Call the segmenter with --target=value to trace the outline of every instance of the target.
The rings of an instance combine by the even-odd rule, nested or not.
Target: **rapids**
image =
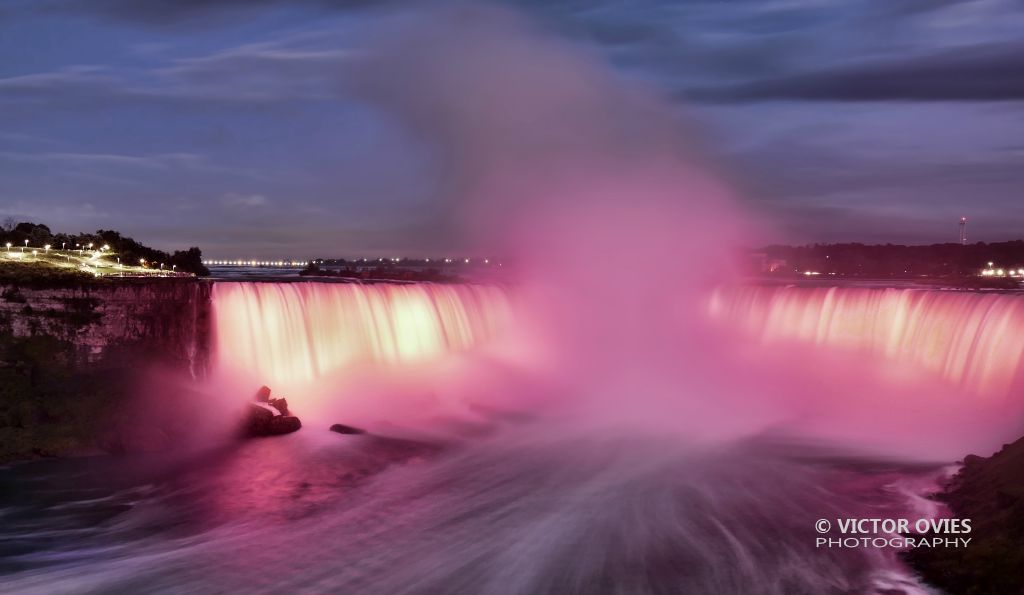
[[[332,592],[376,594],[620,594],[733,593],[926,593],[901,567],[893,551],[869,549],[816,550],[814,524],[817,517],[920,517],[917,492],[934,486],[946,471],[940,468],[849,459],[795,445],[753,441],[710,450],[687,448],[681,441],[622,436],[551,436],[550,428],[523,427],[477,442],[436,444],[304,432],[279,439],[251,441],[191,459],[52,461],[0,471],[0,520],[6,528],[0,541],[0,591],[21,593]]]

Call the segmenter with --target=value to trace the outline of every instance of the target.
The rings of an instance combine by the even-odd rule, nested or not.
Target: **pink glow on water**
[[[506,293],[500,288],[480,285],[388,284],[365,285],[318,283],[218,283],[214,289],[214,322],[219,366],[249,375],[255,387],[261,384],[295,386],[358,364],[412,364],[435,361],[447,354],[462,351],[486,342],[507,322],[509,305]]]
[[[807,342],[838,349],[873,354],[938,375],[946,382],[989,397],[1005,397],[1019,379],[1024,348],[1024,295],[910,289],[757,287],[742,286],[719,289],[712,297],[711,308],[713,316],[741,327],[766,345],[776,345],[791,341]]]
[[[677,108],[643,87],[625,86],[612,72],[503,10],[470,11],[451,20],[425,12],[420,23],[386,32],[361,64],[356,91],[439,155],[438,203],[453,237],[471,253],[499,255],[509,263],[504,280],[515,292],[514,339],[495,330],[509,314],[508,297],[491,287],[219,285],[215,292],[220,362],[244,373],[237,396],[265,383],[284,390],[304,416],[315,402],[317,421],[378,419],[389,422],[411,415],[472,417],[472,405],[514,409],[572,421],[578,427],[665,433],[691,440],[721,441],[782,426],[794,433],[847,437],[867,445],[950,456],[996,440],[989,411],[974,412],[976,401],[940,375],[912,375],[842,349],[844,345],[937,369],[967,386],[991,392],[1006,385],[1010,373],[985,355],[1015,344],[1007,328],[991,322],[981,308],[920,307],[913,299],[871,306],[823,292],[820,301],[773,302],[772,294],[718,295],[718,314],[765,341],[725,333],[706,308],[717,286],[734,281],[730,264],[738,246],[761,241],[728,183],[699,157],[700,146]],[[789,332],[837,349],[774,348]],[[503,357],[491,358],[479,348],[493,339]],[[975,323],[977,333],[955,334],[955,325]],[[965,432],[961,423],[976,412],[976,422]],[[463,18],[474,18],[474,28],[462,27]]]

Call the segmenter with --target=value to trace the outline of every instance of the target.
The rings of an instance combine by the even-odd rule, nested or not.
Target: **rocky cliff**
[[[87,280],[65,279],[33,279],[20,283],[0,283],[0,463],[37,457],[90,452],[98,447],[105,450],[132,450],[138,445],[169,444],[177,435],[152,421],[162,413],[154,409],[154,403],[179,408],[187,392],[187,379],[203,378],[208,368],[211,284],[193,279]],[[154,370],[162,370],[159,383],[149,379]]]
[[[195,377],[205,374],[209,356],[209,326],[211,284],[193,279],[154,279],[150,280],[127,280],[118,282],[61,284],[53,287],[31,287],[0,283],[0,333],[18,337],[50,337],[73,346],[75,358],[84,364],[98,361],[118,350],[148,353],[167,362],[187,367]]]

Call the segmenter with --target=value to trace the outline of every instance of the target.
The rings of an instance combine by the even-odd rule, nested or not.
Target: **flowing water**
[[[147,592],[228,592],[467,593],[911,593],[922,592],[890,552],[869,549],[815,550],[813,524],[817,516],[914,516],[913,484],[933,485],[944,469],[808,455],[802,447],[747,443],[706,451],[684,448],[678,441],[622,437],[556,437],[522,426],[511,435],[468,443],[431,444],[328,434],[326,442],[298,434],[279,439],[253,441],[191,459],[170,462],[78,461],[24,466],[3,474],[1,590],[20,593]]]
[[[944,514],[923,496],[951,472],[946,462],[918,463],[858,455],[857,451],[763,431],[740,439],[698,442],[685,435],[607,425],[591,431],[569,416],[481,407],[471,414],[474,431],[421,437],[341,436],[325,430],[333,420],[305,418],[300,433],[160,456],[104,457],[31,463],[0,470],[0,591],[23,593],[191,592],[494,593],[927,593],[889,549],[817,549],[815,519],[844,517],[919,518]],[[477,350],[499,337],[513,315],[507,291],[480,286],[224,283],[214,291],[218,356],[221,366],[278,379],[300,375],[305,382],[325,382],[332,372],[372,364],[391,370]],[[716,292],[710,310],[761,341],[811,341],[841,349],[866,350],[932,371],[984,395],[1001,398],[1017,372],[1022,344],[1007,327],[1021,328],[1016,295],[860,290],[733,289]]]
[[[396,364],[429,361],[449,352],[466,350],[494,335],[507,321],[510,311],[506,293],[497,287],[481,285],[286,283],[239,282],[216,284],[214,290],[214,314],[218,364],[258,375],[270,384],[312,380],[339,368],[367,362]]]
[[[1024,344],[1024,296],[1016,292],[1003,293],[882,288],[822,287],[817,288],[738,286],[717,290],[710,305],[713,316],[734,322],[765,344],[777,344],[789,340],[869,353],[932,371],[948,382],[991,398],[1005,398],[1012,387],[1019,386]]]

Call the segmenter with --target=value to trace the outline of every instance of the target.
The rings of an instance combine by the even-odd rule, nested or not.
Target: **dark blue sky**
[[[379,109],[348,92],[346,73],[367,49],[366,32],[406,17],[411,5],[400,1],[150,0],[0,0],[0,216],[41,221],[62,232],[115,228],[160,247],[201,246],[210,257],[293,257],[366,254],[425,255],[456,249],[434,203],[439,176],[429,139],[415,139]],[[1024,237],[1024,8],[1019,0],[894,0],[632,1],[522,0],[511,4],[543,27],[610,64],[622,78],[652,86],[677,103],[680,116],[690,121],[727,180],[781,241],[954,242],[960,215],[969,216],[971,240],[991,241]]]

